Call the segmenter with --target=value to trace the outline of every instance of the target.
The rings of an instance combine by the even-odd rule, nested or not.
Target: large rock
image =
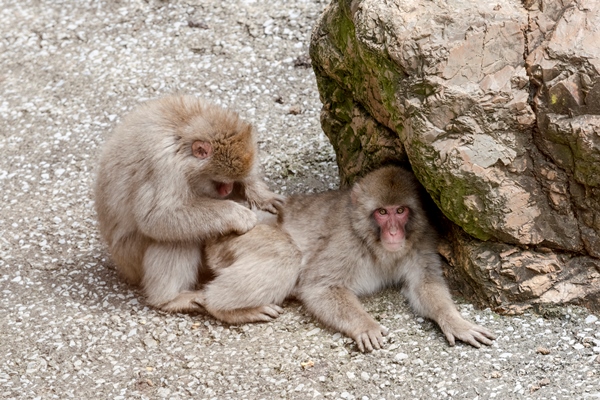
[[[444,215],[454,224],[448,235],[450,244],[441,251],[455,268],[449,272],[457,283],[467,284],[475,300],[505,312],[517,312],[534,305],[577,303],[599,308],[600,286],[600,3],[596,0],[479,1],[463,0],[431,1],[409,0],[333,0],[314,30],[311,45],[311,56],[323,104],[322,126],[336,150],[343,185],[362,172],[394,159],[409,164]]]

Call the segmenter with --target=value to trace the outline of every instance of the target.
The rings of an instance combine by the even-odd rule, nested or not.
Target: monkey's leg
[[[419,314],[436,322],[446,337],[450,345],[454,347],[456,339],[470,344],[479,349],[480,343],[491,345],[496,336],[485,328],[463,319],[454,304],[447,286],[438,268],[434,268],[430,265],[422,270],[422,276],[411,279],[407,279],[403,287],[403,291],[415,311]]]
[[[130,283],[136,285],[140,285],[143,274],[142,264],[144,255],[147,247],[152,243],[142,235],[133,233],[112,242],[110,246],[110,252],[120,274]]]
[[[241,236],[228,236],[206,246],[206,264],[215,273],[215,278],[205,286],[200,303],[215,317],[231,324],[270,321],[284,311],[279,307],[292,291],[299,275],[301,256],[299,251],[287,234],[281,232],[278,228],[266,225],[257,225],[254,229]]]
[[[147,249],[144,255],[143,264],[144,275],[142,279],[142,286],[147,298],[148,303],[153,306],[170,312],[191,311],[200,309],[195,299],[200,296],[200,292],[192,291],[197,281],[198,269],[201,262],[201,254],[200,247],[196,244],[166,243],[153,243]]]
[[[268,322],[278,317],[284,310],[279,306],[292,291],[297,279],[299,268],[299,262],[294,256],[290,257],[275,258],[267,257],[259,251],[252,253],[250,248],[248,251],[226,268],[216,270],[216,277],[204,287],[201,303],[214,317],[228,323],[235,324],[253,322]],[[262,250],[270,244],[264,243]]]
[[[360,352],[370,352],[374,349],[380,349],[383,345],[383,336],[387,335],[387,329],[374,320],[364,309],[357,296],[347,288],[338,286],[327,287],[323,286],[319,287],[308,285],[300,288],[299,297],[310,313],[330,327],[340,331],[355,340]]]

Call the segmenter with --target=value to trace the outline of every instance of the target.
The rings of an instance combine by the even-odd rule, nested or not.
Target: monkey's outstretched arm
[[[422,262],[429,262],[420,272],[408,277],[403,285],[403,292],[416,313],[433,320],[438,324],[451,346],[454,346],[457,339],[479,348],[481,344],[491,345],[495,335],[485,328],[463,319],[452,301],[449,291],[441,273],[440,262],[436,254],[429,257],[422,257]]]
[[[138,206],[134,210],[134,216],[140,230],[143,234],[156,240],[169,242],[192,241],[233,232],[241,234],[246,232],[256,225],[257,219],[256,214],[249,209],[233,201],[220,199],[202,198],[186,204],[164,195],[155,196],[150,190],[145,191],[141,190],[136,199]]]
[[[347,288],[339,286],[307,286],[300,289],[299,298],[308,310],[312,314],[328,326],[341,332],[355,340],[359,350],[363,352],[381,348],[383,344],[383,336],[387,335],[387,330],[376,321],[365,311],[356,295]]]

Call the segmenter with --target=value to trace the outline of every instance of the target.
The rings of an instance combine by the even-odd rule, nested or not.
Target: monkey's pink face
[[[192,143],[192,152],[194,156],[198,159],[203,160],[208,158],[212,156],[214,152],[212,146],[209,142],[197,140]],[[218,195],[222,198],[226,197],[233,191],[234,181],[213,181],[214,189]]]
[[[405,226],[408,220],[409,214],[409,209],[404,206],[389,206],[376,209],[373,214],[375,220],[380,228],[380,238],[383,248],[390,252],[397,252],[403,248],[405,240]]]

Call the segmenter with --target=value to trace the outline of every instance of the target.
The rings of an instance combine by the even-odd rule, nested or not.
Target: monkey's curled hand
[[[245,188],[245,195],[250,206],[269,212],[273,214],[278,214],[280,209],[282,208],[285,202],[285,197],[274,193],[270,191],[264,182],[260,181],[256,181],[256,183],[252,185],[247,185]]]
[[[457,339],[469,344],[477,348],[480,348],[481,344],[492,345],[492,340],[496,339],[495,335],[485,328],[467,321],[460,317],[461,316],[457,314],[449,317],[443,321],[438,322],[451,347],[454,346]]]
[[[350,335],[355,341],[358,347],[361,352],[370,352],[376,349],[381,349],[384,344],[383,336],[387,336],[388,332],[387,328],[384,327],[372,320],[369,324],[367,329],[363,329],[356,333]]]
[[[233,232],[239,234],[243,234],[249,231],[257,224],[258,220],[257,215],[251,210],[239,204],[232,202],[233,209],[225,215],[223,215],[226,225],[224,230],[223,228],[223,233]]]

